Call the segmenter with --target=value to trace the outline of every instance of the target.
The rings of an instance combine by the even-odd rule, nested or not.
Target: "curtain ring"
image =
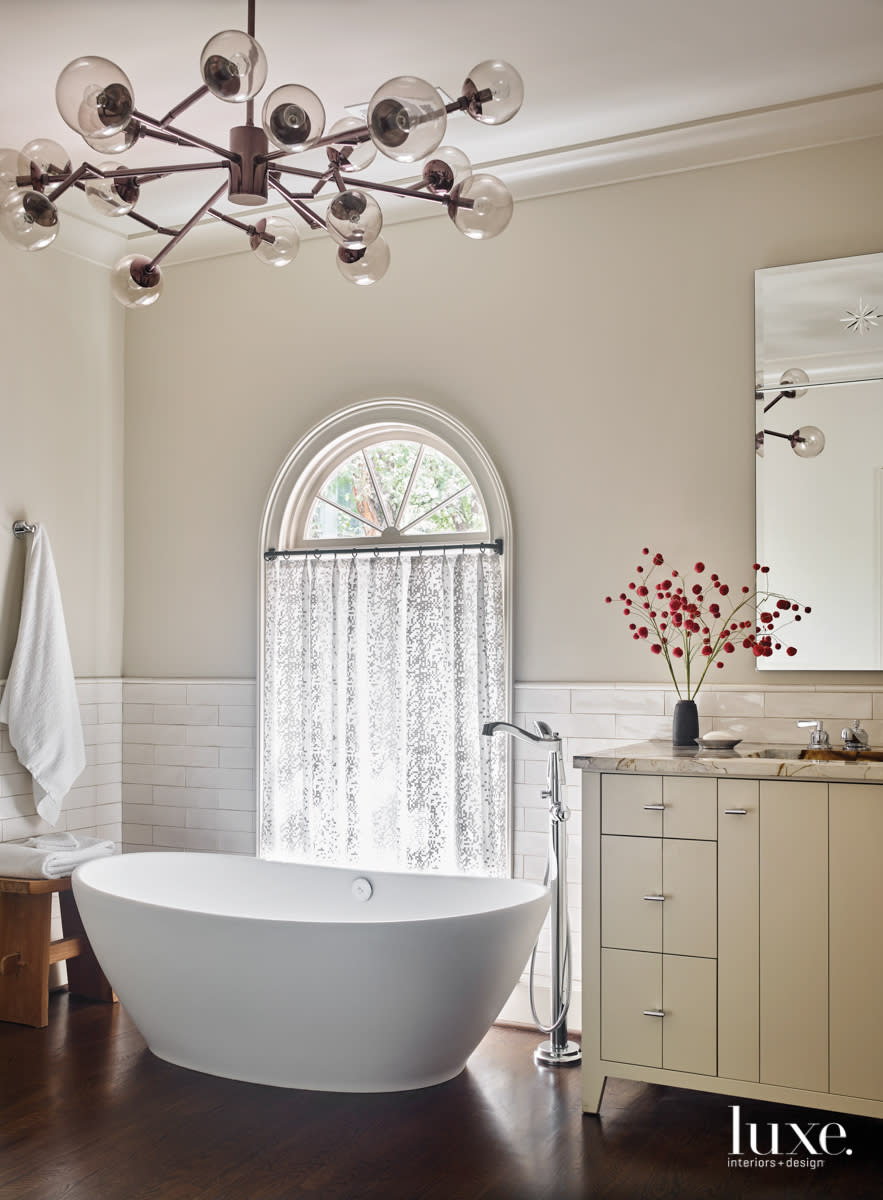
[[[357,556],[357,551],[354,547],[351,551],[351,555],[353,560],[355,560]]]
[[[480,545],[482,546],[479,546],[479,551],[482,556],[484,556],[486,551],[486,549],[484,545]]]
[[[376,559],[380,557],[380,551],[376,548],[373,550],[373,554],[375,558]]]
[[[318,548],[313,551],[314,556],[317,560],[321,558],[321,552]]]

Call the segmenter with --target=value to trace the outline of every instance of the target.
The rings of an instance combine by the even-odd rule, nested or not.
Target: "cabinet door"
[[[709,1075],[717,1074],[716,981],[716,963],[712,959],[664,954],[662,958],[662,989],[664,1016],[662,1020],[663,1068]]]
[[[830,784],[830,1089],[831,1093],[883,1100],[883,1040],[880,1033],[883,1005],[883,955],[880,948],[883,931],[883,872],[880,853],[883,846],[883,786],[868,784]]]
[[[716,954],[716,844],[712,842],[665,838],[662,843],[662,879],[664,902],[655,906],[663,908],[662,950],[667,954],[699,956],[714,958]]]
[[[644,898],[662,895],[662,840],[657,838],[606,836],[602,837],[601,867],[602,885],[601,920],[601,945],[612,948],[660,952],[662,948],[663,901]]]
[[[657,837],[662,836],[662,822],[663,802],[661,777],[623,774],[603,774],[602,779],[602,833],[611,834]]]
[[[722,780],[718,782],[718,1071],[722,1077],[757,1082],[759,1078],[759,924],[758,875],[759,783],[752,780]]]
[[[790,780],[760,782],[759,866],[760,1016],[760,1082],[826,1092],[828,1088],[828,801],[826,784]]]
[[[663,1017],[647,1014],[662,1013],[662,955],[609,949],[603,949],[601,956],[601,1057],[606,1060],[658,1067],[662,1066]]]

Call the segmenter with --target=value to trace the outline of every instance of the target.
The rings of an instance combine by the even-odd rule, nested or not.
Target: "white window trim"
[[[505,621],[505,690],[507,711],[498,719],[513,720],[513,547],[511,511],[502,481],[490,455],[471,431],[456,418],[436,407],[412,399],[395,397],[367,400],[332,413],[300,438],[281,466],[267,496],[262,515],[258,559],[258,676],[257,699],[258,773],[257,800],[259,808],[263,791],[263,725],[264,636],[266,617],[266,592],[263,554],[268,549],[312,549],[320,552],[334,549],[334,541],[306,540],[303,535],[312,502],[331,469],[362,446],[392,437],[418,438],[451,456],[474,485],[484,505],[487,522],[487,534],[468,535],[461,540],[503,541],[503,578]],[[509,793],[506,804],[510,875],[512,871],[514,834],[512,826],[512,757],[509,741]],[[432,536],[399,537],[396,542],[404,547],[409,540],[425,545],[433,540]],[[370,538],[370,546],[383,544],[384,538]],[[338,544],[350,547],[357,539],[345,539]],[[450,540],[450,535],[440,535],[436,540]]]

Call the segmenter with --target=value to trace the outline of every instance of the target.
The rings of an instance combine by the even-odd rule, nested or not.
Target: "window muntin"
[[[395,438],[366,445],[335,466],[323,482],[312,505],[305,529],[306,540],[314,541],[349,538],[376,537],[394,532],[405,537],[445,534],[486,534],[487,518],[475,487],[462,469],[446,453],[427,443]]]

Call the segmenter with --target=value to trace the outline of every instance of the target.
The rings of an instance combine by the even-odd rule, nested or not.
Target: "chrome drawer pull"
[[[646,895],[642,897],[645,901],[664,902],[665,900],[665,895]]]
[[[643,806],[644,810],[649,811],[664,811],[665,805],[663,804],[651,804]]]
[[[748,810],[742,809],[731,809],[727,810],[724,810],[725,815],[747,815]]]
[[[662,1018],[666,1015],[663,1010],[643,1010],[643,1015],[651,1017]]]

